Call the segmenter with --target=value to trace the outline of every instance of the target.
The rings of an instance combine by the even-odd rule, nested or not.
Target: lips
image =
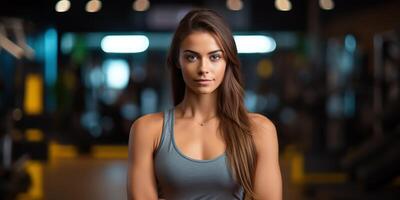
[[[196,79],[198,80],[194,80],[197,81],[211,81],[211,79]]]
[[[195,80],[198,84],[203,85],[205,85],[209,84],[212,80],[213,79],[197,79]]]

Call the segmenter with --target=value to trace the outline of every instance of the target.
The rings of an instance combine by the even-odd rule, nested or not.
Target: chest
[[[174,126],[173,130],[171,134],[176,146],[182,154],[193,159],[200,160],[209,160],[217,157],[221,155],[225,152],[226,146],[222,135],[218,129],[218,124],[212,123],[202,126],[198,124],[192,123],[186,123],[177,121]]]
[[[179,153],[172,150],[173,151],[160,151],[155,158],[155,171],[159,192],[168,199],[240,199],[242,190],[239,184],[232,178],[226,158],[226,156],[221,156],[215,159],[206,161],[194,160],[181,155]],[[207,198],[203,195],[208,195]]]

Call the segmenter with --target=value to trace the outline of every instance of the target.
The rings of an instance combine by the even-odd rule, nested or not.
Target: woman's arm
[[[274,125],[270,120],[263,116],[258,114],[253,114],[252,118],[253,124],[253,138],[255,143],[257,154],[257,162],[254,180],[254,191],[256,194],[257,199],[264,200],[282,200],[282,180],[279,163],[278,143],[276,129]]]
[[[130,131],[129,146],[128,172],[127,183],[127,188],[128,200],[154,200],[158,199],[156,183],[153,164],[153,153],[155,141],[155,132],[154,119],[152,119],[152,116],[146,115],[136,120],[133,124]]]

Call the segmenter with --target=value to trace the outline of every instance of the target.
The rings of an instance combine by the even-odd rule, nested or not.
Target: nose
[[[209,64],[206,59],[202,59],[200,63],[199,62],[198,73],[199,75],[206,74],[208,74],[210,69],[209,68]]]

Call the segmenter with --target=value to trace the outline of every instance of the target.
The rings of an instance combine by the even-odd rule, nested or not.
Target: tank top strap
[[[172,127],[174,123],[173,120],[173,108],[167,108],[169,109],[165,109],[163,115],[164,116],[163,120],[163,124],[161,136],[161,140],[158,148],[154,155],[158,154],[159,153],[164,154],[162,153],[167,152],[171,151],[171,148],[173,148],[172,141],[172,135],[173,127]]]

